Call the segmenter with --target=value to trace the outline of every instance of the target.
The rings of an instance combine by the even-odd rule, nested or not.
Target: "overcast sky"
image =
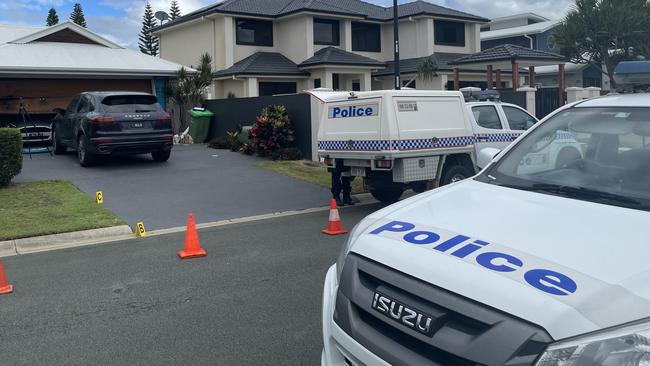
[[[130,48],[137,48],[137,36],[140,30],[143,11],[146,0],[0,0],[0,23],[16,23],[36,25],[44,25],[48,10],[51,6],[56,9],[61,21],[67,20],[74,2],[81,2],[89,29],[94,31],[117,43]],[[574,0],[428,0],[433,3],[481,16],[492,18],[526,12],[534,12],[553,19],[561,19]],[[215,4],[221,0],[178,0],[184,14],[204,6]],[[161,10],[167,11],[171,0],[150,0],[154,11]],[[369,0],[380,5],[392,5],[392,0]],[[401,4],[412,0],[399,0]]]

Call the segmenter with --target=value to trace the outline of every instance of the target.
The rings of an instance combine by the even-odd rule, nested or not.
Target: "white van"
[[[478,158],[491,164],[475,177],[406,199],[369,215],[353,229],[336,262],[326,274],[323,297],[323,365],[440,365],[594,366],[650,365],[650,260],[647,229],[650,214],[650,94],[628,94],[591,99],[563,107],[537,124],[502,152],[486,147]],[[554,163],[530,164],[538,152],[559,139],[574,140],[581,150],[570,159]]]

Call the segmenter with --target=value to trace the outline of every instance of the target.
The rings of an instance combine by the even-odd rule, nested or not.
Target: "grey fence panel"
[[[295,132],[295,140],[293,145],[301,150],[306,158],[311,157],[311,142],[312,138],[310,96],[305,94],[292,94],[294,95],[271,96],[207,100],[204,105],[215,114],[211,121],[209,139],[219,136],[225,136],[228,131],[236,130],[238,126],[253,125],[257,116],[261,113],[262,109],[270,105],[285,105]]]
[[[536,95],[536,110],[537,118],[541,119],[556,109],[560,107],[559,102],[560,92],[559,88],[538,88]]]
[[[512,89],[498,89],[500,96],[501,101],[505,103],[509,103],[514,104],[526,109],[526,92],[517,92]]]

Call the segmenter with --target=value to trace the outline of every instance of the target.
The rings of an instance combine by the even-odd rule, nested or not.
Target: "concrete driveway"
[[[327,205],[330,197],[328,190],[253,166],[260,159],[229,151],[209,149],[204,145],[175,146],[169,161],[165,163],[154,162],[149,155],[129,156],[109,159],[91,168],[79,167],[74,151],[62,156],[34,155],[32,160],[25,156],[22,173],[15,178],[15,182],[55,179],[67,179],[93,198],[96,191],[103,191],[104,205],[132,227],[139,221],[144,221],[148,230],[182,226],[186,224],[187,214],[193,212],[198,223],[269,213],[310,208]]]

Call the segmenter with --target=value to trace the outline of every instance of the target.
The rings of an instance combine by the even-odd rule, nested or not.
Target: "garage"
[[[69,21],[52,27],[36,27],[17,25],[0,25],[0,126],[12,126],[23,127],[23,137],[27,139],[31,136],[35,142],[43,139],[48,140],[50,127],[54,108],[66,108],[75,95],[85,91],[109,91],[113,90],[146,92],[155,94],[165,108],[165,86],[168,80],[174,77],[181,65],[177,64],[122,47]],[[25,123],[20,113],[21,100],[26,114]]]

